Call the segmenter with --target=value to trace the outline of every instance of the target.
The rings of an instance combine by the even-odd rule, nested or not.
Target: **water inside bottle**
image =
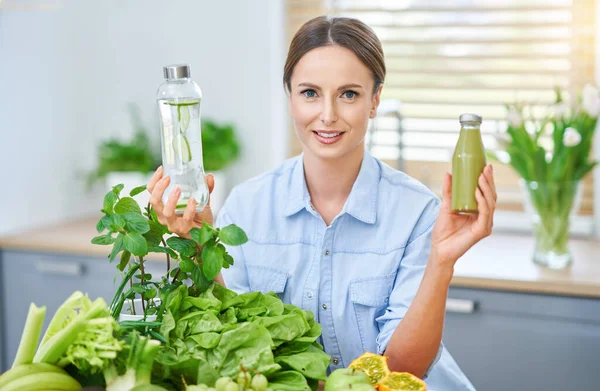
[[[179,186],[181,190],[181,195],[177,205],[176,213],[182,214],[191,196],[197,201],[196,211],[201,211],[207,205],[209,193],[205,180],[203,163],[201,137],[200,104],[200,99],[159,99],[158,104],[161,123],[162,145],[162,157],[164,172],[171,177],[171,181],[163,196],[163,202],[167,201],[169,195],[174,186]]]

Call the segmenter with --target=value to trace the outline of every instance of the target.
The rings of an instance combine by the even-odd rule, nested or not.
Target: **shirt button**
[[[325,253],[324,253],[327,257],[330,253],[330,251],[329,250],[325,250]]]
[[[306,295],[308,298],[312,298],[313,297],[313,293],[309,291],[309,293],[308,291]]]
[[[335,357],[332,361],[334,365],[338,365],[339,364],[339,360],[336,358]]]
[[[328,307],[327,304],[322,304],[322,308],[323,310],[327,310]]]

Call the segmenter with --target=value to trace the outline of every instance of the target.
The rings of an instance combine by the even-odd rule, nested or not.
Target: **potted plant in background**
[[[556,101],[541,120],[535,120],[530,106],[515,104],[507,106],[508,111],[506,132],[498,133],[496,138],[502,152],[490,153],[491,158],[510,165],[521,178],[525,194],[525,209],[533,216],[533,231],[535,242],[533,262],[554,269],[562,269],[569,265],[572,261],[568,243],[569,237],[569,221],[572,214],[578,210],[581,197],[581,182],[586,175],[591,172],[598,162],[592,160],[591,152],[593,137],[600,112],[600,91],[594,86],[586,85],[581,96],[572,100],[572,105],[565,102],[559,89],[556,90]],[[524,121],[524,113],[527,108],[529,119]]]
[[[87,180],[88,188],[99,180],[104,180],[106,192],[110,190],[118,183],[124,184],[124,191],[129,192],[141,183],[147,183],[152,174],[161,163],[160,155],[152,146],[148,130],[141,121],[138,106],[130,105],[130,113],[135,130],[133,138],[129,141],[124,141],[114,138],[102,142],[98,148],[98,167],[89,174]],[[143,208],[149,200],[149,194],[140,194],[137,200]]]
[[[230,164],[237,160],[239,156],[240,150],[239,144],[234,127],[229,124],[220,124],[208,119],[202,120],[202,134],[203,156],[204,168],[206,173],[212,173],[215,177],[215,188],[210,196],[211,208],[215,215],[223,204],[229,191],[228,187],[227,168]]]

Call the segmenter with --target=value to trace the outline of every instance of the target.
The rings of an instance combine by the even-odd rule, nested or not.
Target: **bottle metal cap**
[[[477,123],[481,124],[482,120],[482,117],[476,114],[469,113],[465,113],[460,115],[459,119],[460,123],[471,122]]]
[[[190,64],[177,64],[173,65],[163,66],[163,72],[165,79],[174,79],[189,78],[191,75]]]

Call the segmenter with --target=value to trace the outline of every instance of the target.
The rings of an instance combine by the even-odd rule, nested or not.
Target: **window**
[[[531,103],[538,112],[554,101],[554,87],[560,87],[568,92],[580,90],[583,85],[594,80],[594,28],[595,0],[459,0],[449,2],[425,0],[288,0],[289,38],[309,19],[323,14],[358,18],[373,28],[382,42],[388,71],[382,99],[399,101],[402,131],[398,133],[398,119],[382,117],[375,120],[367,142],[373,154],[393,166],[400,168],[439,193],[444,172],[451,170],[450,161],[460,127],[458,116],[465,112],[474,112],[483,116],[482,132],[486,148],[494,149],[496,145],[493,133],[505,128],[506,104],[518,101]],[[499,195],[498,210],[522,212],[522,190],[517,176],[509,166],[494,164]],[[585,181],[580,215],[592,226],[593,205],[593,178],[589,174]],[[300,152],[297,140],[293,137],[292,153]]]

